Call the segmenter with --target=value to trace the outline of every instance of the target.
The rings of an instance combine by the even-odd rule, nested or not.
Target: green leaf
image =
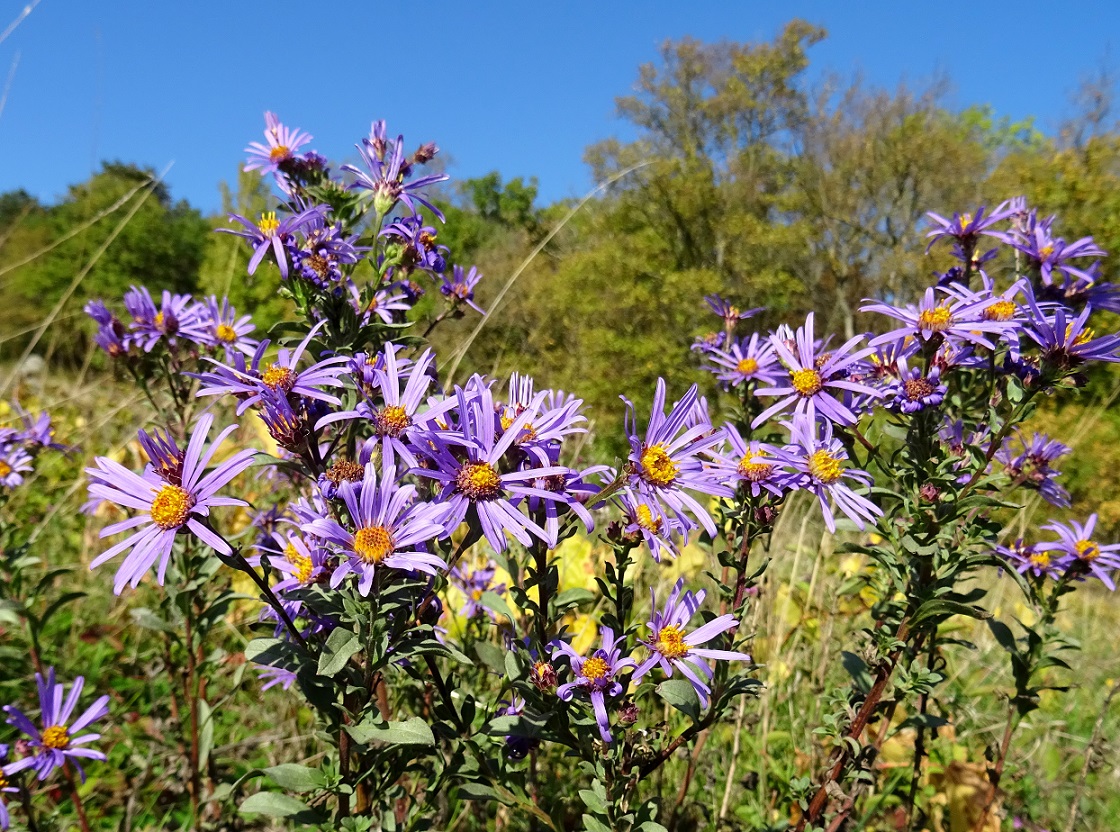
[[[992,614],[982,608],[943,599],[934,599],[923,604],[915,614],[912,623],[916,625],[927,621],[936,619],[938,623],[954,615],[964,615],[976,619],[985,620],[990,618]]]
[[[587,813],[582,816],[585,832],[612,832],[611,828]]]
[[[205,700],[199,699],[199,768],[205,771],[214,740],[214,722],[212,708]]]
[[[558,612],[561,612],[570,607],[593,602],[596,598],[595,594],[586,589],[580,588],[574,588],[563,591],[556,596],[553,602]]]
[[[325,787],[326,779],[320,770],[292,763],[286,763],[264,769],[264,773],[280,787],[288,791],[303,793],[312,791]]]
[[[281,666],[290,654],[290,647],[283,640],[275,638],[257,638],[250,641],[246,646],[244,652],[246,659],[251,662],[267,666]]]
[[[259,814],[274,818],[289,818],[298,822],[307,823],[320,823],[325,820],[319,813],[313,810],[297,799],[280,793],[272,792],[259,792],[248,797],[239,807],[239,812]]]
[[[1006,624],[994,619],[989,619],[986,623],[997,641],[1002,647],[1010,653],[1017,653],[1017,641],[1012,631]]]
[[[842,651],[841,662],[844,668],[849,674],[860,691],[865,694],[869,692],[873,683],[868,667],[861,657],[849,651]]]
[[[505,650],[498,646],[488,641],[479,641],[474,645],[475,651],[479,659],[486,665],[499,673],[503,673],[505,666]]]
[[[420,718],[414,717],[402,722],[384,722],[376,723],[370,720],[364,721],[358,725],[347,727],[348,733],[359,743],[367,744],[374,741],[402,745],[415,745],[434,746],[436,741],[430,726]]]
[[[512,622],[516,621],[514,616],[505,599],[490,590],[486,590],[482,595],[479,600],[482,606],[498,614],[503,615]]]
[[[662,682],[656,689],[663,699],[675,708],[696,721],[700,720],[700,701],[698,695],[691,682],[683,679],[672,679]]]
[[[332,677],[339,673],[346,665],[351,657],[361,649],[361,644],[357,636],[352,632],[344,628],[337,628],[330,633],[323,651],[319,658],[318,669],[318,675]]]
[[[582,789],[578,793],[584,803],[591,812],[601,815],[606,815],[608,808],[606,801],[598,794],[594,790]]]
[[[495,801],[504,802],[498,793],[491,787],[485,784],[476,782],[464,782],[456,785],[457,796],[461,799],[465,800],[488,801]]]

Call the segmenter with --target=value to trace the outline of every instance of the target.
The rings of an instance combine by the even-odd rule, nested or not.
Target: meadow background
[[[756,319],[761,331],[814,310],[821,327],[849,336],[871,326],[856,310],[865,296],[908,301],[951,262],[943,252],[924,253],[924,211],[950,214],[1022,194],[1043,213],[1056,213],[1067,241],[1091,234],[1109,252],[1120,252],[1120,124],[1108,65],[1070,88],[1062,122],[1052,126],[1003,115],[987,103],[949,103],[949,79],[886,85],[814,69],[814,50],[828,35],[815,24],[795,19],[755,42],[679,37],[650,48],[631,88],[618,88],[616,134],[586,145],[587,196],[543,198],[537,178],[504,170],[453,179],[435,200],[448,217],[440,239],[486,275],[475,296],[488,315],[453,322],[435,333],[435,346],[450,380],[478,371],[502,378],[514,369],[585,398],[593,422],[583,457],[611,465],[624,453],[621,393],[638,401],[664,375],[677,395],[696,381],[714,404],[721,394],[688,347],[719,323],[703,310],[702,296],[715,292],[767,310]],[[55,416],[58,440],[77,447],[70,456],[44,456],[31,481],[13,500],[13,509],[33,518],[35,550],[53,566],[78,567],[64,579],[85,596],[52,621],[53,661],[85,672],[89,685],[113,695],[110,763],[95,767],[84,791],[102,829],[173,828],[184,785],[173,743],[164,660],[144,627],[145,588],[124,600],[112,596],[108,580],[84,569],[99,548],[78,508],[86,499],[81,470],[97,453],[140,467],[135,431],[149,419],[136,386],[114,375],[92,342],[93,328],[80,309],[89,298],[118,298],[131,284],[198,294],[224,294],[263,331],[287,314],[271,266],[246,279],[247,249],[235,238],[214,234],[231,210],[252,217],[269,207],[269,189],[258,174],[233,174],[208,205],[183,199],[147,158],[109,159],[53,197],[14,185],[0,195],[0,398]],[[818,724],[826,693],[849,679],[835,657],[866,621],[871,599],[841,591],[866,567],[859,557],[833,554],[836,544],[807,502],[783,513],[752,624],[766,691],[757,706],[740,707],[738,724],[709,734],[694,756],[665,768],[662,795],[680,794],[675,828],[754,829],[787,811],[781,783],[818,771],[828,750],[798,742]],[[1074,802],[1081,813],[1076,828],[1111,830],[1120,814],[1120,658],[1115,647],[1120,611],[1114,596],[1096,584],[1073,595],[1065,623],[1083,646],[1070,694],[1048,696],[1016,737],[1004,782],[1005,828],[1065,829]],[[1011,682],[1007,661],[984,626],[961,625],[945,689],[954,717],[930,743],[933,765],[922,787],[943,811],[931,817],[931,830],[961,831],[985,781],[985,755],[1000,739]],[[1077,514],[1029,504],[1004,518],[1011,538],[1050,519],[1100,514],[1104,540],[1120,537],[1120,371],[1105,365],[1071,404],[1043,407],[1032,426],[1075,448],[1063,471]],[[214,781],[234,781],[245,766],[314,760],[319,751],[307,712],[280,689],[263,693],[247,673],[241,686],[215,709],[206,752]],[[255,606],[249,601],[231,610],[223,660],[236,669]],[[572,544],[565,553],[564,588],[586,584],[601,552]],[[903,730],[888,743],[878,765],[908,782],[912,731]],[[16,698],[5,664],[19,660],[3,642],[8,621],[0,607],[0,701]],[[1003,584],[1000,617],[1030,617],[1011,584]],[[673,567],[693,576],[704,568],[706,553],[693,548]],[[890,793],[874,814],[873,828],[894,828]],[[282,83],[266,105],[289,120]],[[507,124],[477,123],[477,131],[517,131],[515,107]],[[1120,282],[1120,260],[1104,259],[1102,279]],[[226,169],[237,172],[237,146],[223,149]],[[19,114],[0,109],[2,134]],[[982,71],[983,58],[969,58],[969,72]],[[409,141],[448,140],[411,132]],[[18,163],[3,180],[19,182]],[[21,76],[7,78],[16,96]],[[0,409],[0,425],[16,417]]]

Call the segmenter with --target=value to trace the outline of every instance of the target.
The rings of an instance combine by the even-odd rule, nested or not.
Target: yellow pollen
[[[471,591],[470,595],[473,600],[477,602],[481,600],[482,595],[484,594],[484,590],[480,589],[475,589]]]
[[[810,475],[823,484],[833,483],[841,477],[841,466],[838,459],[825,450],[818,450],[809,457],[808,467]]]
[[[920,329],[936,332],[941,332],[949,328],[952,323],[952,318],[949,308],[943,305],[940,305],[932,309],[922,311],[919,316],[918,322]]]
[[[769,463],[758,460],[766,456],[760,452],[752,456],[744,457],[740,462],[737,469],[740,476],[749,481],[754,482],[762,482],[769,478],[773,470],[773,465]]]
[[[279,228],[280,224],[276,217],[275,212],[265,212],[261,214],[261,218],[257,225],[258,229],[264,237],[272,237]]]
[[[1035,552],[1030,555],[1028,559],[1031,565],[1041,569],[1045,569],[1049,567],[1051,563],[1051,555],[1047,552]]]
[[[667,658],[682,658],[688,654],[689,648],[685,641],[685,632],[679,627],[672,624],[661,629],[655,647],[657,651]]]
[[[154,319],[154,325],[161,330],[164,326],[165,317],[163,311],[158,311]]]
[[[742,359],[737,362],[736,369],[737,372],[745,376],[749,376],[758,370],[758,363],[755,359],[747,357]]]
[[[966,233],[969,227],[972,222],[972,215],[968,213],[965,213],[960,216],[960,221],[961,233]]]
[[[389,405],[379,411],[376,417],[377,424],[382,433],[390,436],[397,437],[412,424],[411,419],[403,406],[397,405]]]
[[[284,145],[279,145],[272,148],[269,154],[270,162],[275,163],[287,159],[291,153],[290,149]]]
[[[0,459],[0,477],[5,477],[11,473],[12,467],[6,462]]]
[[[361,527],[355,534],[353,547],[360,560],[366,564],[381,564],[393,550],[393,542],[388,530],[382,526]]]
[[[1039,257],[1041,260],[1045,260],[1053,254],[1055,250],[1053,244],[1048,244],[1039,250]]]
[[[1075,543],[1075,548],[1078,558],[1087,562],[1095,560],[1101,554],[1099,545],[1092,541],[1086,540],[1080,540]]]
[[[461,468],[456,478],[456,484],[459,490],[473,500],[487,500],[497,498],[501,493],[501,481],[498,473],[490,464],[483,462],[468,463]]]
[[[169,484],[164,484],[156,494],[151,503],[150,516],[156,525],[165,530],[178,529],[186,520],[193,505],[193,499],[189,493],[182,488]]]
[[[1009,300],[999,300],[989,305],[984,311],[982,316],[985,320],[992,321],[1005,322],[1011,320],[1015,314],[1016,308],[1015,304]]]
[[[1086,327],[1077,335],[1069,346],[1079,346],[1083,345],[1094,338],[1096,332],[1091,328]],[[1065,338],[1068,342],[1072,332],[1073,323],[1067,325],[1065,332]]]
[[[653,518],[651,510],[647,505],[642,504],[637,506],[636,513],[636,521],[638,526],[643,529],[652,533],[656,533],[660,531],[662,524],[662,518]]]
[[[299,582],[304,585],[309,584],[313,570],[313,565],[310,557],[304,555],[290,542],[285,546],[284,555],[286,559],[296,570],[294,574]]]
[[[734,306],[730,306],[728,309],[728,318],[732,318],[736,319],[740,317],[741,311],[738,307]]]
[[[4,774],[2,770],[0,770],[0,791],[8,786],[9,782]]]
[[[592,681],[596,681],[610,677],[610,668],[607,662],[602,658],[598,656],[594,656],[585,660],[582,666],[581,675],[585,678]]]
[[[41,737],[41,743],[44,747],[52,749],[64,749],[68,747],[70,742],[70,737],[67,729],[63,726],[51,726],[43,731]]]
[[[219,342],[230,344],[235,342],[237,338],[237,333],[229,324],[219,324],[215,330],[215,336]]]
[[[291,389],[294,382],[295,377],[291,370],[278,364],[273,364],[265,372],[262,376],[262,382],[268,387],[273,390],[282,389],[286,391]]]
[[[503,432],[509,429],[512,424],[515,420],[515,418],[504,412],[500,417],[500,425]]]
[[[650,484],[663,487],[672,484],[679,474],[679,469],[661,444],[656,444],[644,449],[641,453],[639,461],[642,468],[642,477]]]
[[[814,395],[820,391],[823,386],[821,374],[816,369],[801,369],[795,370],[791,373],[791,381],[792,385],[799,395],[803,397],[809,397]]]

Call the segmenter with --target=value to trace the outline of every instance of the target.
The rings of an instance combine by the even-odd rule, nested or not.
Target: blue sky
[[[707,40],[764,40],[795,15],[827,27],[830,37],[811,51],[810,80],[830,71],[893,87],[901,80],[917,85],[942,72],[954,82],[948,104],[991,103],[1001,116],[1036,116],[1038,127],[1051,132],[1070,110],[1069,97],[1082,78],[1109,62],[1120,25],[1120,3],[1084,2],[1060,15],[1052,3],[768,2],[621,2],[500,3],[494,2],[336,3],[97,0],[44,0],[0,46],[0,83],[7,79],[17,51],[20,57],[0,123],[0,192],[21,187],[49,201],[89,175],[106,158],[162,167],[174,159],[168,179],[174,194],[209,212],[219,208],[218,181],[232,179],[246,143],[260,138],[266,108],[315,135],[314,149],[334,159],[348,154],[374,118],[387,118],[391,132],[404,132],[407,146],[434,139],[449,157],[449,171],[456,179],[498,170],[505,176],[538,176],[543,201],[583,194],[592,184],[581,158],[587,144],[625,130],[614,116],[614,98],[631,90],[640,63],[654,59],[659,42],[688,35]],[[17,17],[28,0],[0,0],[0,32]]]

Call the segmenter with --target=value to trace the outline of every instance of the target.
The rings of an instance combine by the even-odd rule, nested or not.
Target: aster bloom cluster
[[[0,500],[7,493],[23,484],[26,478],[33,470],[36,457],[45,449],[66,450],[65,446],[55,442],[51,417],[46,411],[33,418],[16,405],[12,408],[19,416],[21,428],[17,428],[10,425],[0,427]]]
[[[105,353],[115,359],[147,355],[160,347],[174,354],[221,351],[228,359],[233,352],[252,354],[258,343],[249,336],[255,328],[249,315],[239,316],[227,299],[213,296],[196,301],[190,296],[163,291],[158,305],[147,288],[134,286],[124,295],[123,304],[130,318],[126,325],[102,300],[90,300],[84,310],[99,326],[93,339]]]
[[[1112,544],[1101,543],[1095,534],[1098,522],[1098,514],[1092,513],[1084,523],[1073,521],[1067,524],[1053,520],[1040,528],[1057,536],[1057,540],[1042,540],[1027,545],[1020,539],[1012,545],[1000,547],[998,552],[1021,573],[1029,573],[1054,580],[1079,581],[1089,577],[1095,577],[1110,590],[1116,590],[1115,575],[1120,568],[1120,543]]]
[[[1028,443],[1021,435],[1015,441],[1009,438],[995,455],[995,459],[1003,464],[1014,482],[1037,490],[1043,498],[1052,505],[1066,508],[1070,506],[1070,494],[1056,479],[1061,473],[1052,464],[1061,457],[1071,453],[1071,448],[1043,434],[1034,434]]]
[[[35,674],[39,700],[39,713],[38,724],[13,705],[4,706],[8,723],[22,734],[18,746],[21,757],[0,767],[3,777],[8,778],[24,770],[33,771],[39,781],[43,781],[56,770],[68,764],[76,768],[84,783],[86,776],[81,760],[105,761],[106,754],[88,745],[101,739],[101,734],[87,732],[88,728],[108,714],[109,695],[102,695],[77,716],[76,711],[84,685],[84,678],[80,676],[74,680],[67,696],[64,684],[58,683],[53,667],[48,669],[46,676]],[[7,788],[7,780],[0,780],[0,794]],[[6,756],[7,746],[1,746],[0,757]]]

